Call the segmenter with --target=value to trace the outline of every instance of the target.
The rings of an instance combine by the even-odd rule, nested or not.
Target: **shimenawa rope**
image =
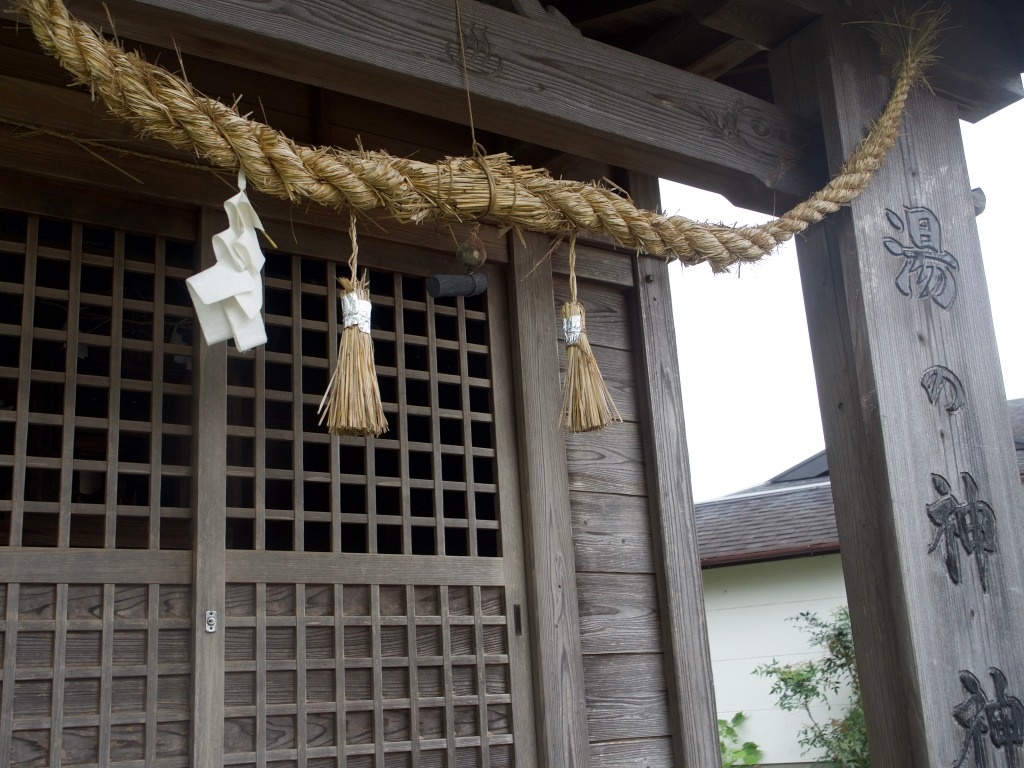
[[[718,272],[738,262],[752,262],[854,199],[866,186],[899,136],[900,121],[907,96],[931,60],[940,14],[920,13],[910,18],[916,25],[895,30],[904,34],[892,93],[879,119],[830,183],[779,218],[758,226],[742,227],[698,223],[686,218],[638,209],[617,191],[600,185],[553,179],[546,170],[516,165],[506,154],[452,158],[436,163],[425,163],[380,152],[308,146],[295,142],[271,127],[240,115],[236,109],[202,95],[183,79],[108,40],[70,15],[62,0],[13,0],[13,5],[26,15],[38,40],[80,83],[87,85],[115,115],[130,122],[139,132],[192,152],[225,170],[243,169],[256,190],[292,201],[310,200],[329,207],[367,211],[381,206],[400,222],[461,222],[488,216],[502,225],[555,235],[589,232],[605,235],[621,245],[693,264],[707,262]]]

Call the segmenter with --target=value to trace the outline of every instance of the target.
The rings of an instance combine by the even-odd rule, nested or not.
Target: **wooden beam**
[[[768,103],[722,85],[591,40],[561,32],[556,26],[520,17],[480,3],[464,0],[462,10],[477,127],[623,167],[701,185],[763,210],[778,206],[780,198],[803,196],[822,182],[819,133],[812,125]],[[451,120],[467,120],[453,0],[409,0],[400,4],[377,0],[341,0],[329,3],[313,0],[272,7],[256,0],[119,0],[110,6],[120,35],[235,64]],[[82,17],[106,25],[106,10],[91,0],[75,8]]]
[[[714,768],[721,765],[715,699],[705,613],[697,533],[690,482],[679,367],[667,263],[662,259],[642,257],[634,259],[636,349],[644,442],[644,451],[655,558],[662,634],[669,699],[675,765]],[[644,205],[657,209],[661,205],[657,179],[630,174],[630,194]]]
[[[65,550],[56,558],[54,548],[36,547],[15,547],[5,550],[0,573],[0,582],[28,584],[33,583],[53,584],[67,581],[69,573],[74,574],[74,582],[84,584],[134,584],[187,583],[191,582],[191,556],[188,552],[93,549]]]
[[[540,766],[544,768],[585,767],[590,764],[578,603],[574,565],[566,449],[559,421],[560,399],[556,335],[551,320],[555,304],[550,263],[543,260],[550,244],[547,237],[525,232],[525,243],[511,236],[510,308],[512,315],[512,353],[514,365],[520,460],[521,493],[530,597],[529,614],[534,653],[534,679]]]
[[[773,0],[724,0],[710,13],[696,15],[701,23],[740,40],[770,48],[778,44],[814,19],[814,13]]]
[[[798,240],[801,272],[871,749],[872,766],[948,768],[969,750],[989,750],[989,765],[1002,760],[988,738],[974,742],[972,706],[995,702],[1000,695],[995,669],[1008,676],[1007,696],[1024,694],[1024,614],[1016,607],[1024,585],[1024,505],[1009,424],[956,106],[920,88],[911,96],[902,137],[866,191],[850,207]],[[812,103],[806,92],[817,91],[831,163],[836,167],[859,140],[858,127],[871,120],[890,87],[872,45],[855,30],[834,23],[807,30],[778,51],[772,74],[795,103]]]
[[[756,54],[766,49],[758,44],[736,39],[732,39],[705,55],[695,62],[687,66],[687,70],[697,75],[711,79],[715,79],[727,73],[737,66]]]
[[[940,41],[937,61],[927,74],[930,87],[939,95],[957,104],[960,118],[974,122],[1024,97],[1020,74],[1024,61],[1024,43],[1014,19],[984,0],[953,0],[943,4],[950,8]],[[785,0],[789,4],[837,21],[856,24],[863,23],[867,14],[862,3],[852,3],[847,0]]]

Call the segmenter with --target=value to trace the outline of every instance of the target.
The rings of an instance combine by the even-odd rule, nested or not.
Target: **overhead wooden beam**
[[[687,67],[687,71],[706,78],[715,79],[727,73],[737,66],[756,54],[766,49],[761,45],[737,39],[733,39],[718,47]]]
[[[950,8],[940,40],[937,63],[927,73],[930,87],[939,95],[957,104],[961,119],[976,121],[1024,97],[1020,73],[1024,63],[1024,38],[1015,23],[1020,21],[1019,11],[1008,13],[983,0],[951,0],[943,4]],[[863,3],[851,3],[847,0],[785,0],[789,4],[840,22],[859,23],[869,20]]]
[[[814,125],[770,104],[714,82],[471,0],[463,0],[462,9],[476,125],[480,128],[634,170],[701,185],[759,209],[769,210],[788,198],[802,196],[822,182],[819,132]],[[118,0],[109,4],[119,35],[242,66],[455,121],[467,120],[453,0],[409,0],[399,4],[378,0],[298,1],[278,6],[252,0]],[[107,11],[94,0],[75,6],[75,13],[101,24],[107,23]]]
[[[702,24],[741,40],[769,48],[781,42],[814,19],[813,12],[773,0],[724,0],[708,13],[700,13],[695,7],[694,13]],[[707,4],[701,0],[696,0],[695,5]]]

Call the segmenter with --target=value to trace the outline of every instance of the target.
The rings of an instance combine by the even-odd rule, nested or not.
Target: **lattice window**
[[[225,765],[401,767],[509,766],[514,764],[509,638],[502,587],[279,584],[229,584],[227,593],[226,654]]]
[[[7,607],[0,640],[3,672],[0,687],[4,716],[0,729],[0,764],[29,768],[59,764],[91,768],[110,765],[158,765],[174,768],[188,766],[191,693],[191,588],[186,585],[126,585],[26,584],[0,586],[0,604]]]
[[[228,352],[227,527],[229,549],[350,552],[375,554],[501,556],[501,542],[493,425],[488,318],[484,298],[433,300],[426,293],[424,279],[380,271],[371,272],[374,347],[382,395],[391,429],[379,439],[330,438],[315,413],[336,359],[338,330],[336,267],[333,263],[276,253],[268,256],[265,283],[265,306],[269,344],[248,355]]]
[[[193,311],[182,280],[196,269],[193,243],[14,213],[0,213],[0,545],[22,546],[186,549],[191,539]]]

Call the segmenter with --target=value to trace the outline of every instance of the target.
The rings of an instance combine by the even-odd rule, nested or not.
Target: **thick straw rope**
[[[681,216],[669,216],[638,209],[617,191],[599,185],[553,179],[546,170],[514,165],[507,154],[452,159],[428,164],[375,151],[355,151],[299,144],[267,125],[240,115],[236,109],[199,94],[187,81],[108,40],[70,15],[62,0],[13,0],[13,6],[26,15],[40,44],[79,82],[88,86],[115,115],[130,122],[139,132],[192,152],[225,171],[242,168],[256,190],[295,202],[310,200],[329,207],[366,211],[383,206],[400,222],[460,222],[488,216],[502,225],[556,235],[590,232],[608,236],[620,245],[692,264],[707,262],[718,272],[738,262],[752,262],[854,199],[866,186],[899,136],[900,119],[909,93],[930,59],[939,20],[936,14],[918,14],[916,28],[883,25],[905,38],[896,42],[902,58],[896,70],[893,91],[879,119],[836,176],[826,186],[782,216],[760,226],[742,227],[698,223]]]

